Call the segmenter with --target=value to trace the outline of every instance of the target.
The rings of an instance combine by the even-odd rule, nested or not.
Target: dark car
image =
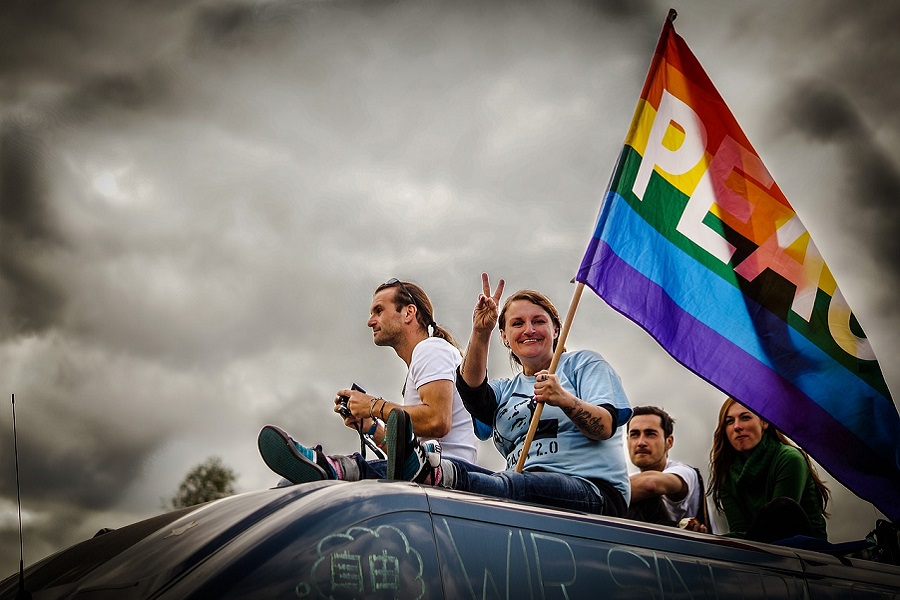
[[[806,550],[741,541],[619,519],[589,515],[398,482],[366,481],[352,483],[322,482],[248,493],[162,515],[101,534],[30,566],[25,572],[25,587],[36,599],[229,598],[445,598],[449,599],[704,598],[900,598],[900,567]],[[18,574],[0,583],[0,598],[15,598],[18,588]]]

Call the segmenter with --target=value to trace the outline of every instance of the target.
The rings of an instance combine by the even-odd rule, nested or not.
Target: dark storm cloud
[[[94,68],[90,56],[106,52],[101,47],[110,40],[102,34],[109,24],[96,17],[104,4],[91,2],[78,7],[54,2],[9,2],[0,13],[0,30],[3,40],[0,46],[0,69],[6,74],[0,89],[0,229],[3,250],[0,256],[0,297],[7,308],[0,320],[0,337],[37,333],[59,323],[66,301],[65,283],[56,277],[66,253],[76,250],[61,226],[56,204],[49,191],[54,174],[45,156],[53,134],[67,127],[87,124],[116,110],[139,111],[156,102],[165,94],[166,86],[161,71],[150,64],[138,73],[101,73],[105,68]],[[48,89],[44,93],[28,95],[29,86],[35,83]]]
[[[165,98],[166,82],[164,74],[159,69],[149,68],[140,76],[129,73],[121,73],[102,75],[93,78],[84,85],[72,92],[65,100],[60,110],[72,121],[87,119],[100,115],[104,115],[113,110],[141,111],[146,110]]]
[[[846,171],[846,185],[842,191],[846,202],[842,203],[848,226],[862,233],[869,232],[864,238],[881,264],[884,272],[892,277],[891,294],[900,280],[900,237],[896,233],[900,227],[900,169],[895,161],[897,157],[881,147],[877,135],[866,122],[866,113],[832,84],[820,80],[795,84],[785,103],[784,126],[793,128],[817,143],[834,145],[841,153],[841,163]]]
[[[286,28],[300,11],[302,4],[293,4],[297,8],[290,10],[288,3],[278,3],[262,9],[258,3],[241,3],[231,2],[200,7],[195,14],[191,36],[191,42],[196,48],[213,52],[225,50],[235,50],[254,42],[262,35],[266,37],[272,34],[275,28]]]
[[[860,205],[868,214],[862,229],[875,224],[881,232],[873,241],[887,269],[900,278],[900,237],[896,233],[900,224],[900,113],[896,110],[900,89],[900,33],[896,25],[900,20],[900,3],[871,1],[860,4],[861,10],[844,11],[842,2],[832,2],[833,9],[814,10],[810,15],[815,28],[831,48],[818,79],[801,83],[793,97],[791,114],[800,119],[801,129],[814,138],[837,144],[841,148],[843,161],[852,177],[845,196],[851,205]],[[808,85],[809,103],[805,106],[800,96]],[[805,120],[804,112],[810,115],[812,122]]]
[[[65,83],[77,80],[86,73],[101,73],[117,63],[121,64],[141,55],[152,55],[151,49],[173,33],[171,23],[178,23],[182,2],[159,2],[149,6],[141,2],[127,1],[112,3],[102,0],[87,0],[77,3],[56,2],[51,0],[21,1],[4,2],[0,17],[0,70],[6,75],[0,87],[0,99],[4,93],[13,97],[30,92],[29,84],[37,82]]]
[[[140,470],[148,452],[153,449],[153,444],[118,438],[113,423],[89,422],[75,410],[58,412],[57,418],[68,418],[72,434],[82,432],[80,441],[47,438],[46,432],[29,433],[26,429],[19,431],[20,467],[29,497],[29,509],[37,510],[46,505],[71,503],[89,511],[107,510],[115,506],[126,492],[131,481]],[[15,473],[12,453],[4,452],[0,457],[0,487],[13,490]],[[101,439],[96,430],[105,426],[104,438],[113,433],[109,439]],[[34,494],[33,490],[40,490],[40,494]]]
[[[214,3],[197,2],[192,18],[192,29],[188,42],[194,48],[221,51],[228,51],[250,47],[262,41],[276,40],[281,36],[296,34],[300,28],[310,22],[318,15],[325,17],[341,11],[376,14],[398,2],[393,1],[347,0],[277,0],[269,2],[238,1]]]
[[[54,173],[46,158],[48,139],[62,129],[76,125],[83,126],[107,118],[116,111],[141,111],[164,96],[165,84],[158,72],[149,68],[147,77],[120,75],[91,78],[83,85],[60,97],[42,100],[26,109],[21,107],[0,116],[0,227],[2,252],[0,256],[0,295],[7,309],[0,318],[0,337],[37,333],[60,323],[67,297],[65,282],[57,278],[67,256],[80,252],[61,226],[56,204],[49,191]]]
[[[863,122],[854,106],[834,88],[824,81],[803,82],[794,86],[792,97],[788,99],[788,109],[785,119],[800,131],[814,139],[822,141],[833,141],[841,143],[855,143],[865,134]]]
[[[57,241],[58,236],[48,204],[43,169],[43,150],[40,138],[12,121],[0,122],[0,218],[4,224],[14,230],[24,240]]]
[[[65,240],[59,229],[48,198],[43,156],[44,152],[40,138],[12,120],[0,122],[0,250],[0,297],[3,301],[4,309],[0,318],[0,340],[14,335],[38,333],[54,324],[64,304],[64,292],[47,271],[38,268],[39,263],[60,249]]]
[[[842,90],[864,114],[877,114],[880,122],[872,125],[893,127],[895,134],[900,130],[900,114],[895,109],[900,93],[900,79],[896,75],[900,70],[900,31],[896,26],[900,19],[900,3],[869,0],[856,4],[857,10],[846,11],[844,2],[834,0],[828,5],[821,5],[806,15],[810,22],[811,41],[827,44],[830,51],[825,55],[821,75]]]

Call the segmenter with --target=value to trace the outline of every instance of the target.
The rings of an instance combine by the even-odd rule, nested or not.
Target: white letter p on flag
[[[655,167],[671,175],[682,175],[695,167],[705,154],[707,139],[706,129],[693,109],[667,91],[663,90],[658,111],[654,119],[640,166],[631,190],[638,199],[643,199],[652,173]],[[664,144],[664,140],[669,130],[674,125],[684,133],[682,142],[677,148],[671,149]]]

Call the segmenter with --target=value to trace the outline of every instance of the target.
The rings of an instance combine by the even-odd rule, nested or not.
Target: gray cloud
[[[0,217],[5,225],[18,232],[26,240],[52,240],[56,237],[46,197],[46,192],[41,171],[43,164],[43,150],[39,138],[15,123],[5,123],[0,136],[2,146],[2,162],[0,162],[0,182],[3,202],[0,206]]]
[[[813,138],[824,141],[855,142],[865,134],[863,123],[853,106],[835,90],[822,81],[797,84],[785,116],[786,124],[793,124],[797,129]]]
[[[0,339],[23,334],[38,333],[51,326],[58,317],[65,302],[65,295],[41,263],[59,251],[65,240],[57,225],[48,197],[44,175],[44,149],[39,137],[16,123],[0,121],[0,235],[3,241],[0,256],[0,298],[6,308],[0,318]]]
[[[837,84],[863,113],[874,128],[892,130],[895,137],[900,130],[900,117],[894,109],[900,89],[900,82],[890,75],[900,69],[900,48],[897,43],[900,37],[893,25],[900,16],[900,8],[897,4],[870,1],[862,4],[862,11],[843,12],[840,2],[832,2],[830,6],[810,13],[813,27],[820,32],[817,43],[830,49],[824,59],[823,75],[832,75],[828,79]]]
[[[881,147],[877,134],[867,126],[864,112],[833,86],[821,81],[799,83],[794,88],[786,102],[787,110],[784,116],[784,128],[793,127],[816,143],[830,145],[838,149],[847,175],[842,192],[844,197],[853,200],[843,204],[842,210],[850,227],[860,233],[873,254],[879,258],[884,275],[889,277],[892,285],[885,286],[882,304],[885,310],[896,311],[889,289],[900,283],[900,239],[895,234],[900,223],[900,169],[894,157]]]

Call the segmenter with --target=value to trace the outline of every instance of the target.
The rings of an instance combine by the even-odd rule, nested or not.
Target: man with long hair
[[[384,423],[392,409],[402,407],[409,415],[414,430],[421,439],[438,440],[443,454],[474,462],[476,457],[476,440],[472,420],[455,388],[455,372],[461,361],[461,355],[450,333],[435,322],[433,305],[424,290],[414,283],[392,279],[375,289],[367,326],[371,328],[375,345],[392,348],[409,368],[401,399],[395,403],[355,389],[342,389],[337,392],[334,410],[344,418],[345,425],[366,434],[377,444],[383,447],[385,434]],[[259,433],[258,444],[262,458],[270,468],[290,482],[297,483],[326,479],[358,480],[386,477],[386,461],[367,461],[358,453],[351,455],[326,455],[320,446],[307,447],[295,441],[283,430],[273,425],[266,425]]]

